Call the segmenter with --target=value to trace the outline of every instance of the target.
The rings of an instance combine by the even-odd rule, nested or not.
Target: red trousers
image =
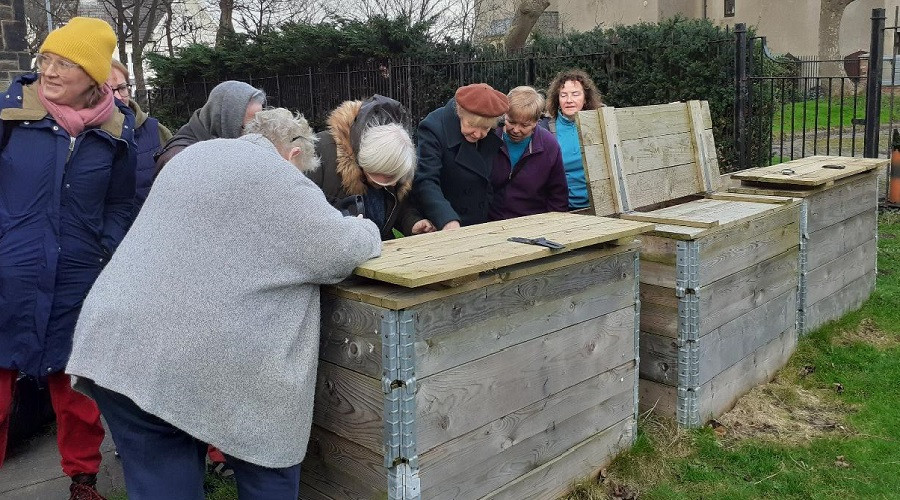
[[[93,400],[72,389],[70,377],[62,371],[48,376],[47,380],[53,408],[56,415],[57,427],[57,439],[63,472],[70,477],[80,473],[97,474],[101,460],[100,446],[104,436],[104,430],[100,421],[99,409]],[[0,467],[2,467],[7,447],[7,437],[17,371],[0,368]]]

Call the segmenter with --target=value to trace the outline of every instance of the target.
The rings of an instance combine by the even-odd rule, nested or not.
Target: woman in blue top
[[[561,148],[569,194],[569,210],[583,209],[589,206],[588,191],[582,161],[581,148],[575,121],[576,113],[583,110],[594,110],[602,105],[601,96],[595,84],[584,71],[575,69],[561,71],[549,86],[547,104],[549,119],[548,128],[556,136]]]

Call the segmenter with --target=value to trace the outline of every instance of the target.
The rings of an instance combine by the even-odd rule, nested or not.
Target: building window
[[[735,0],[724,0],[724,17],[735,17]]]

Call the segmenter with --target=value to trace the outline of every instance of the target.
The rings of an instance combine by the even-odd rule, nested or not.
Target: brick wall
[[[24,0],[0,0],[0,90],[6,89],[12,79],[30,68],[32,55],[27,51],[27,46],[25,41]]]

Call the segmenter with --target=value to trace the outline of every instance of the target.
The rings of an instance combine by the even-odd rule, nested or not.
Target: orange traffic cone
[[[900,132],[894,128],[893,135],[891,161],[889,176],[889,183],[888,202],[892,204],[900,204]]]

